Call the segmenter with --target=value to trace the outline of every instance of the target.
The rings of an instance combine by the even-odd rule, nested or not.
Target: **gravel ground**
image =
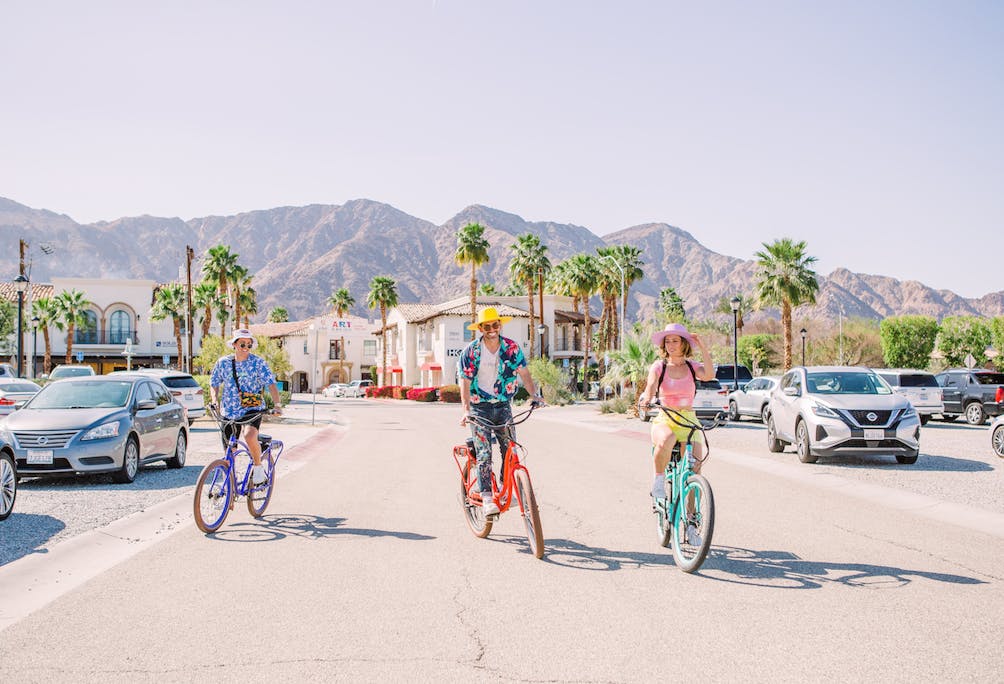
[[[109,475],[61,479],[32,478],[21,481],[13,515],[0,524],[0,566],[32,553],[46,553],[50,546],[177,496],[190,496],[203,465],[220,454],[219,432],[209,419],[199,419],[192,427],[186,467],[172,470],[158,464],[142,470],[132,485],[113,484]],[[988,427],[974,427],[961,423],[930,423],[922,428],[921,454],[916,465],[898,465],[893,457],[822,459],[816,464],[799,464],[791,446],[781,455],[767,451],[765,429],[760,423],[746,420],[717,429],[708,435],[713,457],[716,448],[756,458],[784,463],[903,490],[1004,514],[1004,463],[990,448]],[[339,405],[368,403],[364,400],[318,398],[315,406],[308,395],[296,395],[281,421],[262,428],[285,442],[288,450],[311,436],[321,427],[340,423]],[[546,414],[546,419],[587,423],[595,426],[648,433],[648,423],[618,415],[600,414],[595,402],[566,407],[551,407]],[[316,410],[316,426],[310,425]],[[280,459],[280,477],[284,470]]]

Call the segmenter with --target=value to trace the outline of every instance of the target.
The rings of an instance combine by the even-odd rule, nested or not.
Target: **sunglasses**
[[[253,343],[237,343],[235,346],[242,349],[250,349],[253,347]]]
[[[501,328],[501,322],[492,322],[490,323],[484,323],[480,326],[483,331],[497,330]]]

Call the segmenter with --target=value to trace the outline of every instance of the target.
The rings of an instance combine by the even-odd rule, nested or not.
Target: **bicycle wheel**
[[[248,485],[247,504],[248,510],[251,515],[256,518],[261,517],[264,513],[269,503],[274,487],[275,476],[274,471],[275,462],[270,451],[263,452],[261,461],[266,470],[267,479],[265,483],[260,485],[254,486],[249,477]]]
[[[200,530],[208,534],[216,531],[224,522],[228,514],[235,495],[233,474],[230,466],[225,459],[217,459],[207,464],[203,469],[197,481],[194,499],[194,513],[195,521]]]
[[[537,559],[542,559],[544,552],[544,541],[537,504],[528,472],[521,467],[514,472],[515,485],[531,551]]]
[[[17,495],[17,477],[14,459],[5,451],[0,452],[0,520],[4,520],[11,515]]]
[[[462,470],[460,499],[464,512],[465,521],[474,535],[480,538],[484,538],[488,536],[492,528],[493,523],[484,516],[482,507],[480,502],[471,499],[469,492],[477,486],[477,472],[476,467],[472,468],[470,461],[464,465]]]
[[[657,532],[659,537],[660,543],[662,547],[670,547],[672,536],[672,523],[666,510],[662,508],[662,504],[656,503],[654,508],[657,518]],[[667,507],[671,504],[666,499],[665,504]]]
[[[714,502],[711,487],[707,480],[702,475],[692,474],[684,487],[683,497],[679,504],[679,510],[673,522],[672,548],[677,565],[685,572],[692,573],[701,567],[711,546],[714,527]],[[687,514],[687,500],[692,492],[694,497],[694,512],[691,516]],[[693,523],[696,529],[696,534],[687,534],[688,523]]]

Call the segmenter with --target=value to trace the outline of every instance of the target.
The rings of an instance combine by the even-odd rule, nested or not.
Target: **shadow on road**
[[[666,553],[649,553],[629,551],[616,551],[600,547],[593,547],[569,540],[547,538],[545,542],[545,551],[542,561],[579,570],[600,571],[614,571],[624,568],[673,566],[674,562],[671,554],[667,548]],[[529,555],[530,551],[526,536],[512,536],[496,535],[489,537],[486,541],[513,545]]]
[[[344,518],[328,518],[309,515],[294,515],[279,514],[264,516],[256,521],[245,521],[226,526],[215,534],[207,535],[223,541],[236,542],[255,542],[272,541],[292,536],[310,539],[320,539],[337,535],[353,535],[367,537],[391,537],[412,541],[428,541],[436,538],[429,535],[391,530],[382,530],[346,527]]]
[[[15,510],[8,520],[3,524],[9,527],[6,533],[17,536],[17,544],[0,544],[0,566],[34,553],[48,553],[47,549],[41,548],[54,536],[60,532],[66,527],[63,521],[55,517],[48,515],[20,513]]]
[[[819,464],[839,468],[851,468],[862,467],[888,469],[903,469],[913,471],[964,472],[980,472],[993,471],[994,467],[985,462],[972,459],[955,458],[951,456],[929,453],[922,451],[915,464],[901,464],[897,463],[894,456],[843,456],[831,458],[821,458]]]
[[[111,474],[47,477],[37,477],[27,474],[19,484],[19,488],[26,490],[50,491],[101,490],[126,491],[131,490],[167,490],[194,486],[202,469],[202,465],[187,465],[179,469],[168,468],[162,463],[155,463],[141,468],[132,483],[114,483]]]
[[[699,574],[713,580],[739,584],[786,589],[815,589],[827,584],[842,584],[847,586],[880,589],[900,587],[918,579],[954,584],[984,584],[985,580],[972,577],[879,565],[805,560],[792,553],[784,551],[759,551],[735,547],[713,546]]]

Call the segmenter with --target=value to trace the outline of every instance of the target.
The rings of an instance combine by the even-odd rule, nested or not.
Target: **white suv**
[[[373,385],[373,381],[366,379],[362,380],[355,380],[350,383],[350,385],[343,390],[343,396],[348,397],[365,397],[365,389]]]
[[[192,375],[184,372],[170,369],[140,369],[131,371],[117,371],[112,374],[123,373],[137,373],[157,377],[168,389],[176,401],[187,409],[188,419],[188,424],[191,425],[195,419],[204,416],[206,412],[204,392],[202,388]]]
[[[912,369],[873,369],[894,391],[906,397],[918,412],[922,426],[927,423],[932,414],[944,414],[944,408],[942,388],[933,374],[925,371]]]

